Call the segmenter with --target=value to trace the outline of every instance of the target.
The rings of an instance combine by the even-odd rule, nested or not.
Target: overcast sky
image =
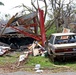
[[[16,13],[21,11],[23,9],[19,8],[14,8],[13,10],[13,7],[20,5],[23,3],[24,4],[27,6],[31,7],[31,0],[0,0],[0,2],[4,3],[4,6],[0,6],[0,10],[1,14],[0,12],[0,17],[5,14],[10,14],[11,16],[16,14]],[[41,7],[44,3],[42,1],[39,2],[39,3]],[[64,0],[67,1],[69,0]],[[47,0],[47,1],[48,1],[49,0]]]
[[[21,5],[22,3],[25,4],[26,6],[33,7],[31,6],[31,0],[0,0],[0,2],[4,3],[4,6],[0,6],[0,17],[3,17],[4,16],[4,14],[10,14],[12,16],[15,15],[17,12],[20,12],[23,8],[14,8],[15,6]],[[41,7],[43,5],[45,4],[41,1],[39,3]],[[37,4],[36,4],[37,5]],[[14,9],[13,9],[14,8]]]
[[[0,10],[1,14],[8,14],[8,13],[12,15],[13,15],[17,12],[21,11],[23,9],[19,8],[14,8],[13,10],[13,7],[20,5],[23,3],[28,6],[31,6],[31,0],[0,0],[0,2],[4,3],[4,6],[0,6]]]

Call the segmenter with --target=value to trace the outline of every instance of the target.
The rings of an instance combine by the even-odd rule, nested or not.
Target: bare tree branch
[[[44,0],[45,7],[45,11],[44,20],[45,21],[47,13],[47,5],[46,0]]]
[[[32,9],[23,4],[21,5],[26,8],[26,10],[27,8],[29,12],[34,12]]]
[[[37,12],[38,10],[38,9],[34,4],[33,0],[31,0],[31,3],[33,7],[34,7]]]

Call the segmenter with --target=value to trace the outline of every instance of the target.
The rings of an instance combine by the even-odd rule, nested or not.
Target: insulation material
[[[24,54],[19,56],[19,62],[24,61],[28,56],[28,52]]]
[[[35,48],[34,50],[33,48],[33,56],[36,56],[40,54],[39,51],[40,49],[39,48]]]
[[[63,27],[63,32],[61,33],[69,33],[70,31],[70,29],[64,28]],[[68,36],[62,36],[61,39],[68,39]]]

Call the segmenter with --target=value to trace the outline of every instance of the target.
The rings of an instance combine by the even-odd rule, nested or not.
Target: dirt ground
[[[29,72],[28,71],[24,71],[23,67],[22,68],[15,68],[10,65],[9,66],[7,65],[7,66],[2,66],[2,67],[0,67],[0,75],[50,75],[51,74],[51,75],[76,75],[76,72],[73,72],[72,70],[66,68],[57,68],[57,69],[51,69],[50,71],[49,69],[45,69],[45,70],[44,69],[42,73],[37,73],[34,70],[33,71],[29,71]],[[8,66],[8,67],[7,67]]]
[[[13,64],[6,63],[6,64],[2,66],[0,64],[0,74],[7,73],[11,73],[21,71],[25,72],[36,73],[36,70],[35,72],[34,67],[29,67],[22,65],[18,67],[17,66],[17,62],[15,63],[11,63]],[[45,75],[52,73],[65,72],[74,72],[74,70],[70,68],[65,66],[66,67],[60,67],[56,65],[55,64],[56,67],[51,69],[47,68],[43,68],[42,70],[43,70],[42,74],[47,74]],[[25,75],[25,74],[24,73],[24,75]]]
[[[9,63],[3,66],[0,66],[0,74],[7,73],[11,73],[19,71],[23,71],[26,72],[24,71],[28,72],[32,73],[36,73],[37,72],[33,69],[35,68],[31,68],[31,70],[28,69],[31,67],[28,67],[24,66],[26,67],[22,66],[16,67],[16,64],[9,64]],[[48,74],[52,73],[65,72],[73,72],[73,70],[69,68],[65,67],[61,67],[59,68],[55,68],[49,69],[47,68],[43,69],[42,75],[43,74]],[[28,70],[29,70],[30,71],[28,71]]]

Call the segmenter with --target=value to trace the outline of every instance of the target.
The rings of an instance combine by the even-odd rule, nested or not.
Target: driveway
[[[17,72],[12,73],[8,73],[0,74],[1,75],[76,75],[76,72],[67,72],[55,73],[46,74],[42,73],[33,73],[27,72],[19,71]]]

